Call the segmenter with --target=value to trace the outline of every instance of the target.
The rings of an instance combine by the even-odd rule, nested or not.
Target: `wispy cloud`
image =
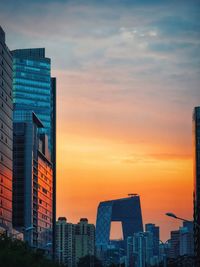
[[[130,154],[127,156],[122,158],[122,163],[135,164],[141,164],[139,163],[146,164],[159,164],[160,161],[168,162],[169,161],[176,161],[191,160],[192,158],[192,154],[188,153],[176,153],[178,152],[173,153],[169,153],[159,152],[161,153],[143,154]]]

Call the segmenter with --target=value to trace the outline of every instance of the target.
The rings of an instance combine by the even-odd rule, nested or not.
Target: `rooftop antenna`
[[[134,197],[139,195],[136,193],[129,193],[128,196],[130,197]]]

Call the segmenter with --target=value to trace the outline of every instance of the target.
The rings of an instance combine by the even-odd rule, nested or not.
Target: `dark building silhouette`
[[[56,233],[56,259],[58,262],[68,266],[69,267],[76,267],[80,259],[81,258],[87,256],[93,257],[95,254],[95,227],[93,224],[89,224],[87,218],[81,218],[77,224],[68,223],[65,217],[60,217],[57,222]]]
[[[177,258],[180,254],[180,230],[174,230],[176,231],[171,231],[170,234],[170,243],[169,258],[173,258],[173,259]]]
[[[53,216],[53,251],[55,251],[55,238],[56,216],[56,78],[51,78],[51,62],[50,58],[45,57],[45,48],[36,48],[32,49],[19,49],[12,51],[13,59],[13,93],[14,111],[20,111],[24,110],[33,111],[42,123],[44,127],[40,128],[39,133],[48,135],[48,144],[53,170],[52,198]]]
[[[151,232],[153,236],[153,255],[155,256],[159,256],[159,243],[160,237],[159,226],[155,226],[155,224],[148,223],[150,224],[146,224],[145,227],[145,231]]]
[[[196,107],[194,108],[193,119],[193,130],[194,150],[194,252],[196,259],[200,259],[200,111],[200,107]],[[200,260],[199,261],[199,266],[200,264]]]
[[[151,264],[153,257],[153,236],[152,232],[148,231],[149,232],[140,232],[136,233],[132,236],[129,236],[127,240],[127,266],[130,267],[141,267],[152,266],[149,264]]]
[[[180,255],[183,256],[183,255],[194,256],[194,244],[193,229],[193,225],[194,225],[192,221],[184,221],[183,223],[183,227],[180,227]]]
[[[2,28],[0,26],[0,226],[5,230],[11,231],[12,227],[12,172],[13,158],[12,154],[13,144],[13,128],[12,113],[13,109],[12,98],[12,57],[8,48],[5,42],[5,34]]]
[[[133,234],[139,232],[143,231],[142,215],[141,212],[140,199],[138,195],[136,195],[131,197],[102,202],[99,204],[98,208],[96,226],[96,246],[98,250],[106,250],[109,244],[110,233],[111,223],[113,221],[121,221],[124,240],[125,245],[128,236],[133,236]]]
[[[48,150],[48,138],[38,130],[43,128],[43,124],[33,112],[29,111],[14,111],[14,134],[13,138],[14,142],[13,149],[14,151],[13,164],[13,224],[16,229],[24,229],[24,238],[30,246],[47,250],[51,252],[52,247],[46,245],[52,243],[53,213],[52,197],[53,181],[53,168]],[[31,229],[28,231],[25,229]]]

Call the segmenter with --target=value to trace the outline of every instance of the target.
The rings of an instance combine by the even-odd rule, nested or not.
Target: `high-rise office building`
[[[169,258],[170,246],[170,240],[168,240],[164,243],[165,242],[160,242],[159,247],[159,262],[162,262],[165,267],[164,263],[165,265],[167,261],[167,258]]]
[[[180,254],[180,230],[174,230],[176,231],[171,231],[170,236],[170,243],[169,258],[173,258],[173,259],[177,258]]]
[[[133,236],[133,234],[138,232],[143,231],[142,216],[140,202],[140,197],[137,195],[135,195],[130,197],[102,202],[99,204],[98,208],[96,226],[96,246],[98,251],[107,250],[110,240],[110,235],[111,221],[121,221],[122,225],[123,235],[125,245],[127,240],[128,236]]]
[[[12,225],[12,169],[13,161],[12,163],[13,135],[13,128],[12,113],[13,109],[12,98],[12,57],[10,52],[5,42],[5,33],[0,26],[0,227],[6,230],[11,231]]]
[[[155,226],[155,224],[154,224],[148,223],[150,224],[146,224],[145,227],[145,231],[151,232],[153,236],[153,255],[155,256],[159,256],[159,247],[160,237],[159,230],[159,226]]]
[[[68,223],[65,217],[60,217],[56,224],[56,258],[58,262],[68,266],[69,267],[76,267],[79,260],[81,258],[88,255],[93,256],[95,255],[95,227],[93,224],[89,224],[87,219],[85,218],[80,219],[80,222],[77,224]]]
[[[53,213],[53,204],[52,200],[53,192],[53,167],[48,150],[48,139],[46,135],[41,133],[40,129],[44,127],[42,123],[34,113],[30,111],[20,111],[18,110],[14,112],[13,159],[13,224],[16,229],[24,229],[24,239],[28,242],[30,246],[43,249],[47,251],[50,255],[52,249]]]
[[[185,221],[187,222],[183,222],[183,227],[180,227],[180,256],[186,255],[189,256],[193,256],[194,254],[194,246],[193,229],[193,222],[189,222]]]
[[[194,150],[194,251],[195,257],[196,259],[200,259],[200,107],[196,107],[194,108],[193,117],[193,130]]]
[[[51,77],[51,62],[50,58],[45,57],[45,48],[36,48],[34,49],[19,49],[11,51],[13,58],[13,101],[15,110],[32,110],[38,117],[43,123],[44,127],[40,132],[47,134],[48,138],[49,145],[49,149],[51,152],[51,157],[53,162],[54,151],[55,133],[55,126],[56,96],[56,79]]]
[[[167,256],[172,259],[176,259],[180,256],[182,256],[193,257],[194,253],[194,245],[193,226],[193,222],[188,221],[184,221],[183,224],[184,225],[178,229],[180,230],[171,231],[171,234],[170,232],[171,237],[168,243],[169,247],[168,254]]]
[[[150,266],[153,255],[153,234],[150,232],[139,232],[134,234],[134,235],[127,238],[127,266],[130,267],[143,267]]]
[[[117,265],[122,264],[126,262],[126,254],[124,246],[124,241],[120,239],[114,239],[116,240],[111,240],[108,247],[107,251],[104,252],[102,256],[105,256],[103,257],[99,257],[100,255],[97,256],[100,258],[103,264],[103,265],[108,266]]]
[[[34,49],[21,49],[15,50],[11,52],[13,56],[13,96],[14,110],[19,111],[26,110],[33,111],[45,127],[40,128],[39,132],[48,136],[48,145],[53,166],[53,173],[52,196],[53,218],[53,229],[54,241],[55,241],[55,234],[56,212],[56,79],[51,77],[51,60],[45,57],[45,48],[36,48]],[[54,252],[55,250],[55,242],[53,243]]]

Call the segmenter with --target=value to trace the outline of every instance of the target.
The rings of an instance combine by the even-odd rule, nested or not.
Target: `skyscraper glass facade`
[[[51,64],[50,59],[45,57],[45,51],[42,47],[38,49],[24,49],[16,50],[12,51],[13,59],[13,101],[15,110],[31,110],[35,112],[44,125],[44,128],[40,131],[48,135],[49,143],[49,148],[52,153],[53,146],[52,127],[53,127],[52,120],[52,100],[53,96],[51,86]]]
[[[13,130],[12,113],[13,109],[12,98],[12,57],[5,43],[5,33],[0,26],[0,227],[3,227],[4,229],[11,230],[12,222],[12,163],[13,155],[12,157],[13,139]]]
[[[43,126],[41,122],[34,113],[27,111],[14,111],[14,154],[13,195],[13,226],[20,229],[23,228],[28,228],[31,226],[35,227],[30,231],[24,233],[24,237],[31,247],[32,246],[47,250],[51,250],[52,247],[47,247],[48,242],[52,244],[53,216],[53,173],[52,164],[48,157],[46,140],[43,135],[38,132]]]
[[[138,195],[133,197],[114,200],[109,201],[101,202],[98,207],[96,226],[96,248],[102,250],[106,250],[109,244],[111,221],[121,221],[122,225],[123,235],[125,243],[128,237],[129,236],[133,236],[133,234],[138,232],[143,231],[142,214],[141,212],[140,199]]]
[[[35,48],[33,49],[20,49],[12,51],[13,59],[13,93],[14,111],[33,111],[42,123],[44,127],[39,129],[39,134],[46,134],[48,137],[48,145],[52,166],[52,186],[51,190],[52,204],[52,211],[53,215],[52,219],[53,225],[53,251],[55,251],[55,238],[56,216],[56,78],[51,78],[51,60],[45,57],[45,48]]]
[[[149,263],[151,263],[153,255],[153,240],[152,233],[150,232],[138,232],[140,233],[136,233],[132,236],[129,236],[127,240],[127,248],[128,246],[127,253],[127,266],[132,267],[140,267],[153,266]]]
[[[146,224],[145,227],[145,231],[151,232],[153,236],[153,255],[155,256],[159,256],[159,248],[160,236],[159,227],[154,224],[148,223],[150,224]]]

